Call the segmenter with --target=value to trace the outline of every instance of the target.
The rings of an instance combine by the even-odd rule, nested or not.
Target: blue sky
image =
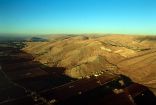
[[[151,34],[156,35],[156,0],[0,0],[0,33],[9,33],[32,34],[60,34],[64,33],[66,34],[97,33],[101,33],[134,34]]]

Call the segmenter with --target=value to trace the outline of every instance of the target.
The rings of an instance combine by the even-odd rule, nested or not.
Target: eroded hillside
[[[62,36],[46,36],[46,38],[50,41],[38,42],[27,42],[25,48],[21,49],[24,51],[31,54],[35,57],[35,60],[41,62],[41,63],[50,67],[62,67],[66,68],[65,73],[67,75],[71,77],[77,78],[88,77],[91,75],[99,75],[106,72],[111,73],[120,73],[128,76],[133,80],[136,82],[143,84],[149,87],[153,90],[154,89],[156,89],[156,69],[155,71],[156,65],[156,41],[154,36],[147,37],[145,36],[138,36],[116,35],[95,36],[91,35],[78,35],[80,36],[72,35],[64,35]]]

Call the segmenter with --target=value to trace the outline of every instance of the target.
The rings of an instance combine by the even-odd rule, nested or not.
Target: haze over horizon
[[[156,23],[156,9],[155,4],[156,6],[156,1],[152,0],[0,0],[0,33],[15,34],[80,34],[89,33],[124,34],[139,34],[156,35],[156,29],[155,31]]]

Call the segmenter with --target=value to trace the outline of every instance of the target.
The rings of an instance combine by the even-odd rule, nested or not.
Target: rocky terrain
[[[66,68],[64,74],[73,78],[88,78],[92,75],[99,75],[106,72],[112,74],[123,74],[129,77],[134,81],[142,84],[150,88],[156,95],[156,69],[155,71],[156,65],[156,36],[144,36],[112,35],[56,35],[54,36],[44,36],[45,40],[32,42],[25,42],[25,46],[22,50],[27,53],[31,54],[35,57],[34,61],[38,61],[44,65],[51,67],[62,67]]]

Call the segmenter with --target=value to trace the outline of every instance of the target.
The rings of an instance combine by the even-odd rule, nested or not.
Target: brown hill
[[[46,36],[49,41],[43,42],[27,42],[25,48],[23,48],[24,51],[31,54],[35,57],[35,60],[40,62],[45,65],[52,67],[54,66],[57,67],[65,67],[66,69],[65,74],[71,77],[76,78],[88,77],[91,75],[99,75],[106,72],[111,73],[120,73],[128,76],[133,80],[136,82],[143,84],[149,87],[153,90],[154,89],[156,89],[156,69],[155,71],[156,65],[156,37],[152,36],[139,36],[117,35],[106,35],[102,36],[102,35],[97,36],[91,35],[63,35],[61,36]]]

